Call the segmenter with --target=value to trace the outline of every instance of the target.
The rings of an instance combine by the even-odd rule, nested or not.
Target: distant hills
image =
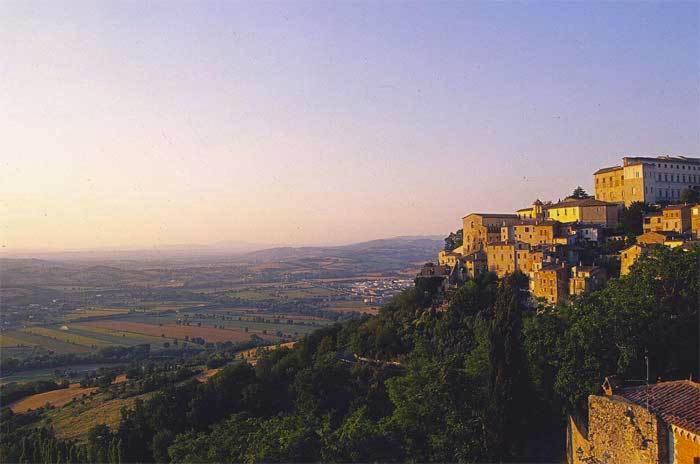
[[[240,259],[247,260],[260,263],[291,259],[332,257],[341,258],[357,259],[362,256],[373,259],[384,258],[409,262],[434,259],[443,244],[442,238],[437,236],[404,236],[356,243],[342,246],[318,247],[277,247],[254,251],[243,255]]]
[[[28,286],[97,286],[114,287],[135,285],[152,287],[167,286],[174,282],[191,283],[216,280],[222,283],[238,281],[244,273],[256,274],[261,278],[274,280],[284,274],[291,273],[300,277],[329,278],[400,272],[416,268],[425,261],[434,260],[443,243],[441,238],[433,236],[409,236],[374,240],[341,246],[275,247],[242,252],[237,250],[245,249],[238,242],[191,248],[170,247],[166,249],[150,250],[87,251],[43,254],[29,258],[12,258],[0,256],[0,288]]]

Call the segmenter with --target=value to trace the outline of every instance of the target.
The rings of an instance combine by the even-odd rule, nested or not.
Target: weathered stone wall
[[[673,438],[674,442],[673,447],[673,464],[697,464],[700,460],[700,437],[679,428],[673,426]]]
[[[571,416],[569,416],[567,426],[566,460],[567,464],[586,464],[586,460],[584,460],[590,456],[590,447],[587,438],[587,431],[582,421],[578,420]]]
[[[660,422],[656,415],[642,407],[615,395],[611,396],[589,396],[589,411],[588,438],[590,459],[582,462],[596,462],[609,464],[656,463],[666,462],[668,454],[668,442],[667,429],[664,423]]]

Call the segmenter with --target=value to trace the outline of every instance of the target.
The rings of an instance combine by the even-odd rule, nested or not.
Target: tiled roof
[[[471,213],[463,217],[464,218],[472,215],[476,215],[481,216],[487,218],[518,218],[517,214],[507,213]]]
[[[700,434],[700,383],[688,380],[661,382],[657,384],[623,388],[613,393],[641,406],[646,406],[648,402],[649,409],[660,416],[666,422],[680,427],[696,434]]]
[[[591,198],[586,199],[570,199],[564,200],[554,204],[548,205],[543,208],[547,209],[558,208],[571,207],[594,206],[611,206],[615,205],[615,204]]]
[[[594,175],[610,172],[611,172],[622,169],[622,166],[614,166],[612,167],[608,167],[600,169],[594,172]]]

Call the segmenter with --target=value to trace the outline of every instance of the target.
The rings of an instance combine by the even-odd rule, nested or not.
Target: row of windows
[[[687,178],[685,174],[681,175],[676,173],[675,178],[675,182],[686,182],[686,178],[688,182],[692,182],[697,183],[700,178],[700,176],[688,174]],[[610,187],[618,187],[621,181],[624,181],[624,176],[622,176],[618,179],[614,179],[611,175],[608,179],[607,185],[608,183]],[[674,180],[673,174],[670,174],[670,181],[669,178],[669,174],[665,173],[667,174],[663,174],[663,180],[673,182]],[[605,185],[606,183],[606,178],[600,178],[596,177],[596,185],[601,183]],[[658,181],[662,181],[662,174],[658,172],[657,179]],[[696,166],[689,166],[688,170],[692,169],[696,171]],[[639,179],[639,172],[635,172],[635,177]]]
[[[663,167],[666,168],[679,169],[686,170],[686,165],[668,165],[668,163],[663,163]],[[700,169],[696,166],[687,166],[687,170],[697,170]],[[662,167],[662,163],[657,163],[657,167],[661,168]]]
[[[687,181],[686,178],[686,174],[682,175],[676,174],[675,179],[675,182],[690,182],[697,183],[699,176],[695,175],[687,175]],[[672,182],[674,181],[673,173],[670,176],[670,181],[668,174],[663,174],[663,181]],[[657,177],[657,181],[662,181],[662,174],[659,173]]]
[[[674,189],[670,189],[662,190],[664,189],[659,189],[657,196],[657,198],[680,198],[680,190]]]

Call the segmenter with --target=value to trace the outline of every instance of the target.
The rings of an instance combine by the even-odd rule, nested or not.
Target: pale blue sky
[[[475,210],[512,211],[538,198],[556,200],[580,184],[590,190],[593,170],[619,162],[622,155],[700,155],[700,3],[568,2],[206,2],[183,1],[47,2],[5,1],[0,3],[0,212],[0,239],[5,248],[86,248],[102,246],[149,246],[234,240],[286,244],[342,243],[396,235],[444,234],[459,227],[462,215]]]

